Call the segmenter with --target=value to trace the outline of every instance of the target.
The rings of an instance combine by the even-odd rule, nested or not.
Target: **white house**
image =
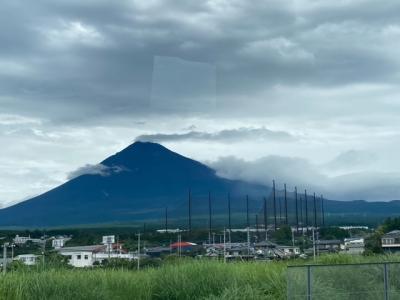
[[[16,260],[20,261],[26,265],[35,265],[39,256],[38,255],[30,254],[25,254],[21,255],[19,255],[13,259]]]
[[[30,236],[27,237],[16,235],[14,239],[13,240],[14,244],[17,244],[21,245],[27,243],[29,241],[33,242],[34,243],[40,243],[44,240],[40,239],[31,238]]]
[[[72,238],[68,237],[57,237],[52,240],[52,247],[55,249],[59,249],[64,247],[66,242],[70,240]]]
[[[345,238],[344,241],[344,249],[345,253],[352,254],[361,254],[364,252],[365,248],[365,243],[364,238]]]
[[[69,260],[69,264],[75,267],[91,267],[95,261],[99,260],[95,257],[100,253],[106,253],[106,245],[91,245],[93,246],[88,246],[66,247],[58,249],[59,253],[64,256],[67,256]]]

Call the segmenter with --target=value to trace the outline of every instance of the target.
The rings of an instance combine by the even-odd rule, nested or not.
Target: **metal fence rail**
[[[292,266],[288,266],[287,287],[287,299],[292,300],[298,300],[303,299],[310,300],[314,299],[339,300],[351,300],[355,299],[370,300],[389,300],[400,299],[400,263],[396,262],[388,262],[386,263],[341,264],[333,265],[314,265]]]

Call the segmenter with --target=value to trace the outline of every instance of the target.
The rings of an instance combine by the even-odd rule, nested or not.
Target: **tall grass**
[[[0,279],[0,299],[121,299],[284,299],[286,286],[285,269],[285,263],[239,263],[225,264],[213,261],[193,261],[167,265],[157,269],[149,269],[138,272],[134,271],[94,269],[88,270],[50,270],[37,272],[27,271],[12,272]]]
[[[28,299],[32,300],[53,299],[108,299],[201,299],[205,300],[228,299],[285,299],[287,294],[287,262],[254,262],[232,263],[225,264],[217,261],[184,261],[180,262],[168,263],[157,269],[149,269],[138,271],[115,269],[52,269],[44,270],[40,268],[30,269],[23,269],[11,272],[0,278],[0,299]],[[317,263],[324,264],[358,263],[367,262],[400,261],[400,256],[382,256],[370,257],[339,255],[330,255],[318,258]],[[354,275],[350,269],[346,274],[335,269],[321,273],[317,288],[335,288],[345,284],[351,286],[351,280]],[[289,264],[301,264],[305,261],[290,261]],[[305,279],[304,275],[300,272],[298,277],[300,281]]]

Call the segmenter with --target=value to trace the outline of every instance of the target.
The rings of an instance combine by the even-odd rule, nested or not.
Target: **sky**
[[[0,205],[9,205],[42,193],[68,180],[74,172],[89,164],[94,165],[137,140],[158,142],[177,152],[210,165],[221,176],[266,184],[276,179],[279,188],[286,182],[289,188],[305,188],[332,199],[346,200],[359,199],[382,201],[400,199],[399,125],[400,93],[400,22],[398,16],[400,2],[393,0],[382,1],[362,0],[272,0],[258,1],[234,0],[187,1],[179,0],[133,0],[117,1],[95,0],[39,0],[35,1],[3,0],[0,11]]]

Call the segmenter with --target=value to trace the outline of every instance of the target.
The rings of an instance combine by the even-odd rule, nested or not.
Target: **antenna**
[[[285,206],[285,224],[288,225],[288,212],[287,199],[287,195],[286,182],[284,185],[284,200],[285,204],[284,202]]]
[[[189,217],[188,221],[189,221],[188,225],[189,233],[191,233],[192,228],[191,211],[191,189],[189,189],[188,198],[188,217]]]
[[[308,205],[307,190],[305,190],[305,215],[306,221],[305,219],[306,230],[307,236],[308,234]]]
[[[276,232],[277,228],[277,220],[276,203],[276,197],[275,184],[275,180],[273,180],[273,202],[274,218],[274,229]]]
[[[296,218],[296,231],[298,234],[299,230],[299,225],[298,210],[298,204],[297,191],[297,187],[295,187],[295,202]]]

